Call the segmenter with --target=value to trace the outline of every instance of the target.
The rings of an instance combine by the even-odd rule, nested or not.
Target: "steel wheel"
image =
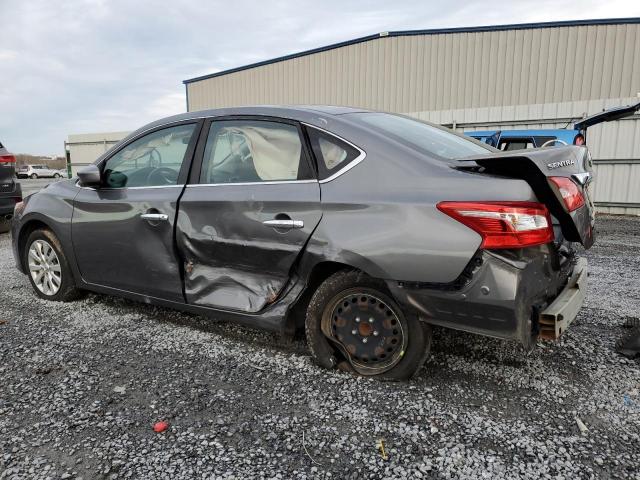
[[[330,307],[325,311],[331,314],[323,319],[322,331],[338,345],[356,371],[366,375],[375,375],[389,370],[398,364],[404,355],[407,345],[407,334],[408,330],[404,316],[380,296],[363,289],[355,289],[350,291],[346,291],[335,298]]]
[[[60,289],[62,282],[62,271],[59,259],[54,249],[49,243],[41,239],[37,239],[31,244],[28,254],[28,266],[31,277],[36,288],[45,295],[50,296],[55,295]]]

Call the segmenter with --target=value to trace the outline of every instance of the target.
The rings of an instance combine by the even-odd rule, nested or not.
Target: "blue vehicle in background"
[[[464,134],[501,150],[516,150],[564,145],[585,145],[588,127],[601,123],[620,119],[632,115],[640,109],[640,102],[632,105],[612,108],[583,119],[573,125],[573,129],[539,129],[517,130],[499,130],[465,131]]]

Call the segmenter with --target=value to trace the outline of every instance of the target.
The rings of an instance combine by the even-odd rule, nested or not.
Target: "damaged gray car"
[[[156,121],[131,134],[71,180],[53,183],[16,206],[12,234],[17,267],[28,276],[37,296],[67,302],[87,290],[202,314],[288,335],[304,329],[313,358],[321,366],[392,379],[407,379],[421,367],[430,350],[431,324],[520,342],[530,349],[538,338],[555,339],[571,324],[583,302],[586,284],[586,262],[575,255],[574,242],[589,248],[594,242],[594,215],[589,193],[592,160],[586,148],[573,146],[504,153],[443,128],[398,115],[340,107],[248,107],[192,112]]]

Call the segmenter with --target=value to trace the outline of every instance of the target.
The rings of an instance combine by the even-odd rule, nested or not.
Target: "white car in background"
[[[17,173],[17,178],[29,178],[33,179],[42,178],[60,178],[65,176],[60,169],[53,169],[41,164],[39,165],[32,165],[24,166],[20,167]]]

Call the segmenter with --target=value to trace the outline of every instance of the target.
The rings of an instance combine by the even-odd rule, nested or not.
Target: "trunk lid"
[[[640,109],[640,101],[638,103],[626,106],[618,106],[598,113],[588,117],[574,124],[574,129],[584,131],[589,127],[603,122],[607,122],[627,117],[632,115]]]
[[[502,152],[460,159],[457,164],[464,170],[478,170],[482,173],[492,174],[525,180],[531,187],[540,201],[545,204],[553,216],[559,221],[563,235],[567,240],[580,243],[586,248],[590,248],[594,242],[594,224],[595,218],[593,202],[590,197],[589,185],[593,178],[591,155],[585,147],[568,146],[560,147]],[[551,181],[549,177],[563,177],[571,179],[584,198],[584,204],[573,211],[568,211],[559,188]]]

